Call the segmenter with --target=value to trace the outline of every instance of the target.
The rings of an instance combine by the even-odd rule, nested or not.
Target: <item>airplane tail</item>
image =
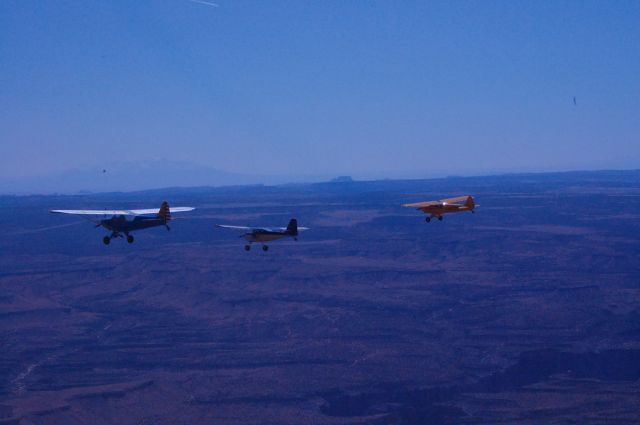
[[[465,206],[472,210],[476,207],[474,200],[472,196],[468,196],[465,202]]]
[[[286,231],[289,235],[296,236],[298,235],[298,229],[297,220],[294,218],[292,218],[289,223],[287,227]]]
[[[169,205],[166,201],[164,202],[163,202],[160,208],[158,213],[158,217],[159,219],[163,219],[165,222],[171,220],[171,215]]]

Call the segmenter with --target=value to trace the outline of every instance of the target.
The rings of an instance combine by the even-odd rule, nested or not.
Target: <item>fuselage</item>
[[[474,209],[464,205],[451,205],[437,205],[429,206],[421,208],[424,213],[430,214],[434,216],[441,216],[445,214],[452,213],[462,212],[467,211],[471,211]]]
[[[127,234],[133,231],[159,226],[166,226],[168,221],[164,218],[148,217],[143,217],[139,216],[134,218],[131,220],[127,220],[125,216],[122,215],[118,216],[114,216],[109,219],[100,220],[100,225],[116,234],[121,233]]]
[[[262,230],[254,230],[253,232],[247,233],[243,235],[244,239],[250,242],[265,242],[277,240],[283,238],[290,236],[292,237],[295,236],[287,232],[277,232]]]

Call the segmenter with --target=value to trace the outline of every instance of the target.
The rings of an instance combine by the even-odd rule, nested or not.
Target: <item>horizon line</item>
[[[321,181],[294,181],[274,184],[260,183],[227,184],[218,186],[212,185],[168,186],[120,191],[102,191],[80,190],[75,191],[33,192],[16,193],[0,192],[0,197],[58,196],[78,196],[112,194],[132,194],[156,191],[171,190],[204,189],[218,189],[241,188],[298,186],[329,184],[342,185],[362,183],[411,181],[431,181],[453,179],[466,179],[500,177],[557,174],[571,174],[588,173],[592,174],[603,173],[625,173],[640,172],[640,168],[604,168],[602,169],[576,169],[568,170],[534,171],[489,172],[485,174],[455,174],[420,178],[412,177],[403,178],[397,177],[356,179],[347,174],[343,174],[331,180]],[[346,177],[351,180],[339,181],[333,181],[340,177]]]

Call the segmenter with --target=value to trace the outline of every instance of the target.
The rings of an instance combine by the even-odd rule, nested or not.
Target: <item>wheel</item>
[[[425,220],[428,224],[431,220],[431,217],[426,217]]]
[[[131,235],[127,235],[127,242],[130,244],[134,242],[134,237]]]
[[[267,245],[263,245],[262,248],[262,250],[266,252],[267,250],[268,252],[269,247]]]
[[[108,236],[103,237],[103,240],[102,240],[105,245],[109,245],[109,244],[111,240],[112,239]]]
[[[250,251],[251,247],[251,246],[247,244],[247,245],[244,246],[244,248],[246,251]]]
[[[444,220],[443,219],[443,216],[439,216],[438,219],[440,221]]]

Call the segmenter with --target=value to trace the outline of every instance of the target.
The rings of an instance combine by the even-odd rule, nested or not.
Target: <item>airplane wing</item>
[[[230,229],[235,230],[250,231],[254,231],[259,230],[257,231],[279,232],[283,232],[288,229],[285,227],[267,228],[269,227],[254,227],[242,226],[226,225],[216,224],[217,227]],[[309,229],[306,227],[297,227],[298,231],[303,231]]]
[[[177,212],[186,212],[195,210],[195,207],[171,207],[170,210],[172,213]]]
[[[467,201],[468,196],[460,196],[462,197],[457,197],[446,199],[441,200],[440,202],[448,204],[462,203]]]
[[[124,210],[50,210],[51,213],[55,213],[73,215],[99,215],[110,216],[117,215],[134,216],[143,215],[158,214],[159,209],[146,209]],[[175,207],[170,209],[171,213],[178,212],[193,211],[196,208],[190,207]]]
[[[226,225],[216,224],[217,227],[230,229],[248,231],[255,230],[255,228],[244,226],[240,226]]]
[[[280,228],[270,229],[266,229],[269,230],[281,231],[283,232],[287,230],[287,227],[278,227]],[[297,227],[298,232],[299,231],[303,231],[308,230],[310,229],[307,227]]]
[[[73,215],[136,215],[131,212],[133,211],[125,210],[50,210],[51,213],[55,213]]]
[[[129,210],[131,216],[132,215],[141,215],[158,214],[160,209],[156,208],[154,209],[145,209]],[[192,211],[196,208],[190,207],[171,207],[170,210],[171,213],[180,212],[185,212]]]
[[[418,208],[418,209],[430,206],[441,205],[443,201],[428,201],[424,202],[420,202],[416,203],[405,204],[401,205],[404,207],[414,208]]]
[[[469,196],[462,196],[460,197],[449,198],[435,201],[418,202],[418,203],[403,204],[402,206],[407,207],[414,208],[418,208],[418,209],[431,206],[435,206],[449,204],[457,204],[466,202]]]

